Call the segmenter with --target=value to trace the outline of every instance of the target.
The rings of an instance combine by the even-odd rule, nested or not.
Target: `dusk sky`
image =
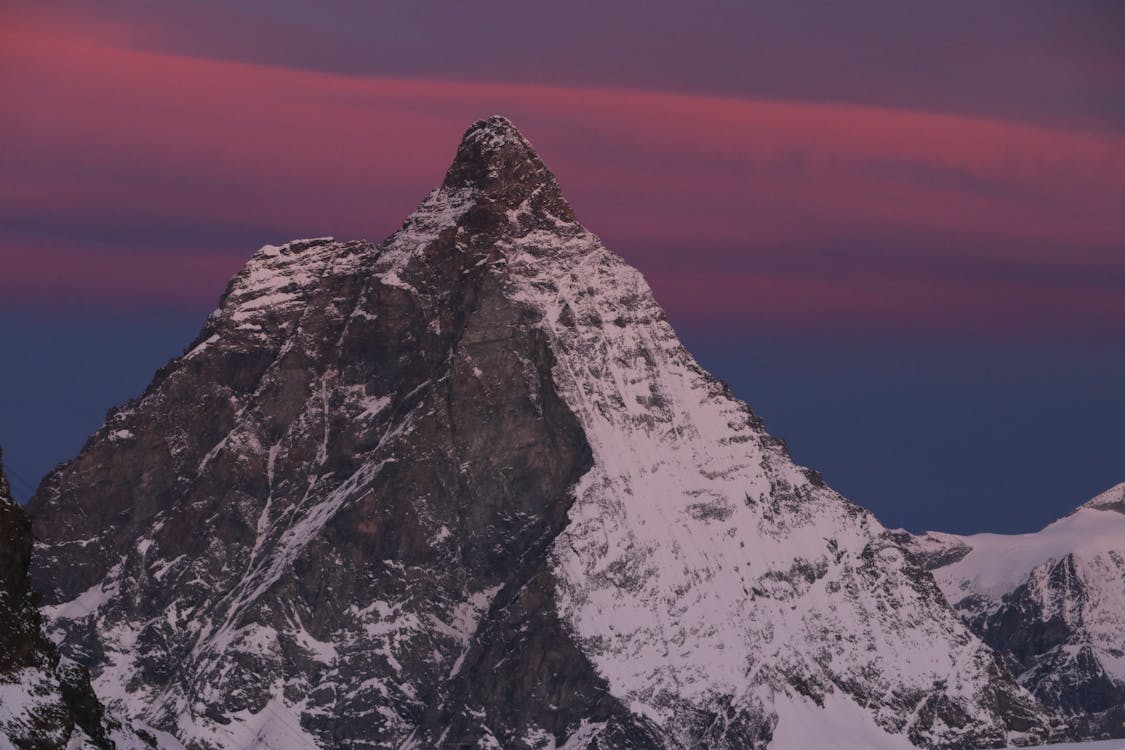
[[[0,444],[21,500],[54,464],[72,457],[111,406],[141,393],[154,371],[191,341],[232,275],[263,244],[310,236],[383,239],[441,178],[467,125],[494,112],[509,116],[552,167],[582,222],[644,273],[689,349],[758,411],[796,457],[890,526],[958,531],[1032,531],[1125,477],[1125,5],[1118,2],[766,3],[240,2],[7,2],[0,13]]]

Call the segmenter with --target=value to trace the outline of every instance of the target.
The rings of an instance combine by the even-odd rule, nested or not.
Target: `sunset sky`
[[[787,440],[795,457],[890,525],[959,531],[1035,529],[1125,476],[1125,6],[1114,2],[783,3],[227,2],[6,3],[0,11],[0,443],[20,497],[54,464],[73,456],[110,406],[140,393],[155,370],[191,340],[230,278],[259,245],[310,236],[383,239],[440,179],[466,126],[494,112],[509,116],[551,165],[582,222],[644,273],[690,349]]]

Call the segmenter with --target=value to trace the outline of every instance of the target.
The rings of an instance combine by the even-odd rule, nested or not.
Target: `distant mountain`
[[[579,224],[550,171],[509,121],[495,116],[469,128],[440,187],[382,244],[315,239],[262,248],[235,278],[189,351],[161,370],[142,397],[113,412],[76,458],[47,477],[30,504],[40,540],[34,571],[55,636],[118,707],[198,748],[794,748],[829,739],[835,746],[969,748],[1038,741],[1050,734],[1050,717],[949,607],[930,576],[877,521],[793,462],[756,416],[686,353],[641,276]]]
[[[113,750],[141,749],[154,746],[150,737],[139,735],[106,714],[92,691],[87,670],[62,657],[43,632],[41,618],[33,603],[28,572],[32,548],[31,525],[26,513],[12,498],[8,482],[0,464],[0,750],[15,748],[31,750]]]
[[[1067,718],[1081,737],[1125,737],[1125,482],[1105,492],[1037,533],[1017,535],[983,534],[963,536],[931,532],[914,538],[908,545],[926,562],[947,598],[975,633],[1002,655],[1021,684],[1028,688],[1045,706]]]

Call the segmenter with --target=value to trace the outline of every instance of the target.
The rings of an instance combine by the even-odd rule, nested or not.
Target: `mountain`
[[[505,118],[493,117],[469,128],[440,187],[383,244],[307,239],[260,249],[234,279],[188,351],[160,371],[142,397],[112,412],[76,458],[47,477],[29,504],[41,544],[33,566],[54,634],[117,706],[195,748],[803,748],[816,735],[869,748],[972,748],[1042,740],[1051,718],[950,608],[930,576],[873,517],[797,465],[757,417],[685,352],[641,276],[578,223],[557,182],[524,137]]]
[[[932,571],[939,586],[973,631],[1003,656],[1014,674],[1044,705],[1067,718],[1082,738],[1125,737],[1125,482],[1109,490],[1036,533],[1017,535],[983,534],[963,536],[930,532],[908,542]]]
[[[62,750],[139,750],[153,746],[151,737],[137,733],[107,715],[92,690],[86,670],[61,656],[43,632],[41,618],[32,600],[31,584],[28,573],[32,549],[31,525],[26,513],[12,498],[8,482],[0,464],[0,750]]]

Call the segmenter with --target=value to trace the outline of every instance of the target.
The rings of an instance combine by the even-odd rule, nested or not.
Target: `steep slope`
[[[1083,738],[1125,737],[1125,483],[1102,494],[1037,533],[1018,535],[983,534],[960,536],[930,532],[914,539],[910,545],[926,560],[943,592],[973,630],[1004,656],[1021,683],[1049,708],[1067,717]]]
[[[31,600],[31,587],[28,572],[32,549],[31,524],[25,512],[12,498],[8,482],[0,464],[0,749],[45,750],[66,748],[73,750],[144,748],[154,746],[151,738],[137,734],[106,715],[93,692],[86,671],[72,662],[60,658],[57,650],[44,634],[41,619]]]
[[[966,630],[929,577],[874,518],[795,465],[750,410],[701,369],[679,343],[640,275],[577,223],[554,178],[524,138],[502,117],[469,128],[441,187],[382,245],[321,239],[264,247],[236,277],[190,350],[164,368],[141,398],[114,412],[77,458],[48,477],[30,504],[43,545],[34,565],[56,635],[126,710],[200,748],[301,747],[735,748],[800,746],[798,723],[861,727],[871,746],[979,747],[1044,737],[1048,719],[987,647]]]

